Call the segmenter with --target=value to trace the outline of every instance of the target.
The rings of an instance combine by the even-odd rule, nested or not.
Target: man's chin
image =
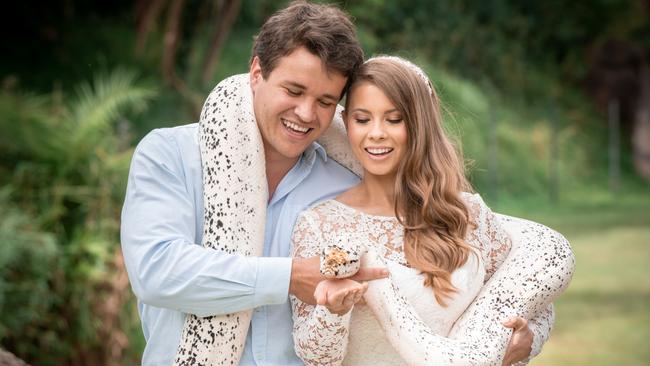
[[[311,142],[307,144],[299,146],[291,145],[293,146],[284,146],[276,150],[279,156],[285,159],[298,159],[302,154],[311,144]]]

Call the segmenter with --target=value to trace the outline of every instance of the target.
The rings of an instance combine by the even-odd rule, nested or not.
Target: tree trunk
[[[150,33],[155,21],[159,16],[163,8],[165,1],[163,0],[158,0],[144,1],[142,0],[137,2],[136,17],[138,19],[136,47],[135,49],[136,55],[140,55],[143,53],[145,44],[149,34]]]
[[[650,181],[650,68],[646,63],[642,68],[640,75],[641,92],[638,100],[636,113],[634,121],[632,140],[633,148],[633,155],[634,165],[638,174]]]
[[[211,81],[214,71],[216,68],[220,54],[234,22],[239,12],[241,4],[241,0],[225,0],[219,3],[217,18],[217,27],[214,34],[208,54],[206,55],[202,77],[202,84],[206,85]]]
[[[167,18],[166,26],[163,43],[163,57],[161,66],[164,79],[171,85],[174,85],[180,81],[175,79],[177,79],[175,67],[176,65],[176,53],[178,42],[180,35],[180,26],[184,0],[173,0]]]

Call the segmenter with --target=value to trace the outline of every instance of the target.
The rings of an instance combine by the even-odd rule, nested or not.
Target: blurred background
[[[650,365],[650,279],[650,0],[539,1],[413,0],[359,0],[338,2],[354,17],[366,54],[390,53],[410,58],[427,70],[444,103],[447,130],[462,144],[472,182],[495,211],[536,220],[559,230],[571,241],[577,257],[577,271],[567,292],[556,303],[557,320],[551,339],[533,365]],[[122,262],[119,241],[119,219],[130,159],[137,142],[152,129],[196,122],[203,101],[213,86],[226,76],[247,71],[253,36],[265,19],[287,1],[271,0],[149,0],[97,2],[84,0],[56,0],[45,2],[14,2],[3,5],[0,24],[0,294],[0,350],[0,358],[9,356],[8,351],[34,365],[138,365],[144,344],[134,300]]]

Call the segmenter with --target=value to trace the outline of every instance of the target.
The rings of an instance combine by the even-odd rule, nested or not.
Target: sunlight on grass
[[[639,199],[607,203],[596,209],[584,209],[577,210],[559,208],[557,215],[541,214],[536,220],[558,229],[569,239],[575,252],[577,263],[576,273],[568,290],[556,302],[556,323],[549,342],[545,346],[541,355],[530,364],[534,366],[555,365],[647,365],[650,361],[650,350],[647,346],[647,341],[650,337],[650,282],[648,278],[650,258],[650,207],[647,196]]]

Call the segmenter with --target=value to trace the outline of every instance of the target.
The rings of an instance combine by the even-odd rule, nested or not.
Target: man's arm
[[[188,189],[189,183],[200,184],[185,176],[179,149],[175,141],[161,132],[154,131],[142,140],[133,156],[122,218],[121,238],[125,262],[133,290],[141,302],[154,306],[173,309],[201,316],[230,313],[263,305],[283,303],[287,298],[291,269],[291,258],[244,257],[202,247],[195,242],[197,212],[193,198]]]

